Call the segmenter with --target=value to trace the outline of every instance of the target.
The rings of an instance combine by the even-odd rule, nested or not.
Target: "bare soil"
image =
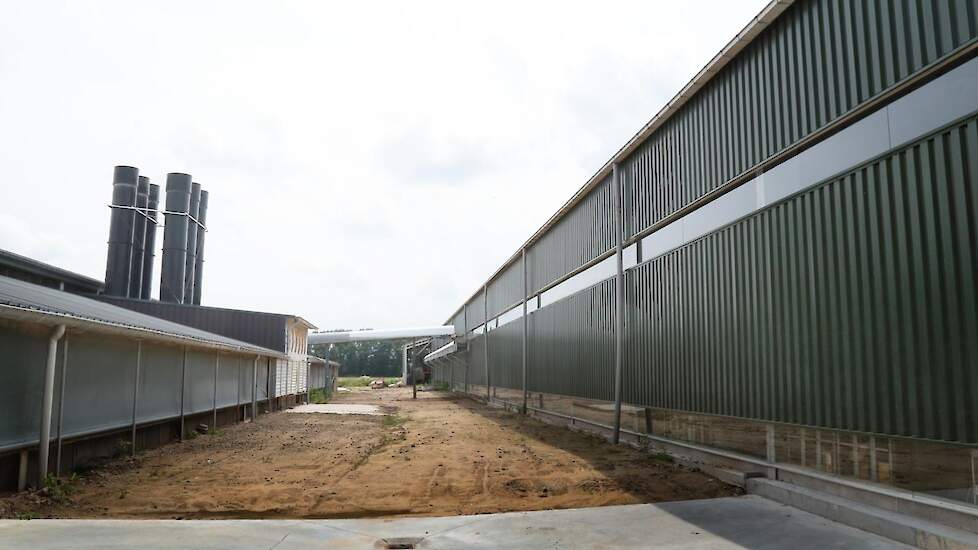
[[[71,484],[66,497],[51,499],[37,493],[14,495],[0,500],[0,516],[88,518],[338,518],[472,514],[656,502],[737,495],[740,491],[705,474],[630,448],[612,446],[603,440],[442,393],[425,391],[412,401],[410,388],[377,390],[361,389],[339,395],[330,402],[378,404],[391,416],[276,413],[261,416],[257,422],[225,427],[219,433],[161,447],[89,472]]]

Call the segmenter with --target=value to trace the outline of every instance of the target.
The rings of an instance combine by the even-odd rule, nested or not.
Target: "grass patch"
[[[18,520],[29,520],[36,519],[36,513],[29,511],[22,512],[16,512],[15,517]]]
[[[70,496],[74,490],[74,485],[78,480],[77,474],[73,474],[68,478],[61,478],[49,473],[45,478],[41,492],[44,495],[53,502],[60,505],[70,502]]]
[[[365,387],[369,386],[371,382],[378,379],[382,379],[388,385],[396,382],[400,380],[400,377],[340,377],[337,381],[337,386],[348,387]]]
[[[389,428],[398,427],[402,425],[406,422],[406,418],[399,415],[393,414],[395,415],[387,415],[383,417],[382,424],[385,427]]]
[[[654,460],[666,463],[674,463],[675,460],[673,456],[667,453],[663,452],[654,452],[651,456]]]
[[[451,391],[451,387],[449,383],[445,382],[439,382],[435,383],[434,388],[436,391],[447,392]]]
[[[330,393],[325,389],[312,389],[309,394],[309,402],[315,404],[323,404],[327,403],[330,397]]]

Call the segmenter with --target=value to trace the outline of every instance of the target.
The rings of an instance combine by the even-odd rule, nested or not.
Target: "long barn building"
[[[609,161],[448,319],[460,336],[456,352],[433,359],[435,381],[484,398],[614,431],[614,436],[705,448],[793,471],[870,481],[973,503],[978,496],[978,186],[978,4],[972,0],[805,0],[772,2]]]

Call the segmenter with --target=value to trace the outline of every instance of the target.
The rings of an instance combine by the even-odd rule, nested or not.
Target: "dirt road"
[[[30,514],[40,517],[189,518],[343,518],[418,515],[449,515],[594,506],[717,497],[737,494],[736,490],[708,476],[627,448],[613,447],[600,439],[436,392],[420,394],[415,402],[409,389],[359,390],[337,396],[331,403],[375,403],[391,413],[390,417],[279,413],[262,416],[258,422],[227,427],[219,433],[165,446],[96,470],[74,483],[69,496],[62,504],[22,495],[0,501],[0,514]]]

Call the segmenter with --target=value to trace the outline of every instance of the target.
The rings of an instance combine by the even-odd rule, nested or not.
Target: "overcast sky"
[[[104,276],[113,165],[133,165],[162,187],[167,172],[188,172],[211,193],[202,303],[208,305],[300,314],[321,328],[389,327],[441,323],[768,2],[761,0],[598,2],[204,2],[63,2],[0,0],[0,247],[102,280]],[[158,295],[159,250],[153,294]]]

